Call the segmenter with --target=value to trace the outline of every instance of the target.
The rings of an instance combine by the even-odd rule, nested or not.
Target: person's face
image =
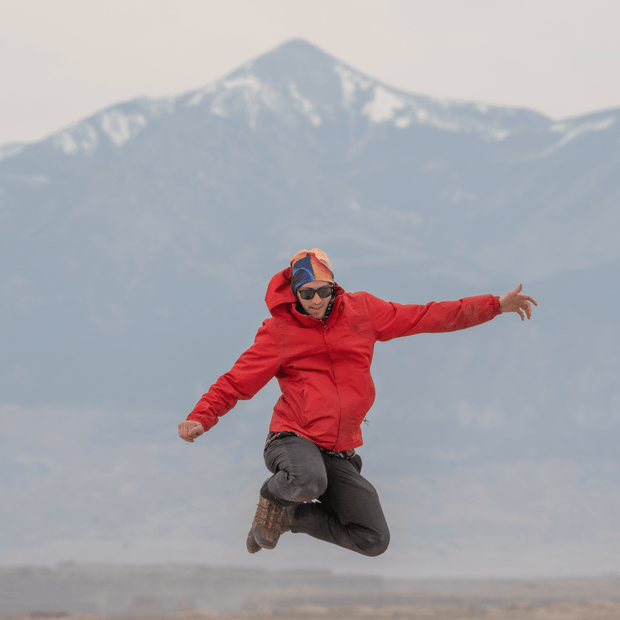
[[[305,311],[314,318],[319,320],[323,318],[324,315],[331,298],[331,296],[323,299],[316,293],[312,299],[306,300],[302,299],[299,294],[299,291],[306,289],[311,289],[316,290],[325,286],[333,286],[332,283],[324,281],[313,281],[300,286],[297,290],[297,297]]]

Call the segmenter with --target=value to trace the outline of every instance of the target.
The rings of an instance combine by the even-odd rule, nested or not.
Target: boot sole
[[[246,545],[247,549],[249,553],[253,554],[258,552],[262,548],[256,540],[251,529],[247,536]]]
[[[258,528],[254,528],[251,533],[255,541],[261,548],[270,549],[275,548],[279,539],[279,535],[274,541],[269,541],[261,536],[258,530]]]

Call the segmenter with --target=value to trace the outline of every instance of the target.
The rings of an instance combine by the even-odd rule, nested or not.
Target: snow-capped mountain
[[[520,283],[541,302],[530,324],[500,316],[489,325],[457,334],[407,339],[377,348],[374,371],[378,394],[364,448],[375,460],[375,475],[426,500],[422,525],[410,529],[420,546],[427,540],[460,540],[463,524],[444,512],[420,478],[400,479],[402,461],[381,458],[382,453],[409,455],[419,475],[431,477],[484,534],[486,521],[459,491],[478,475],[501,495],[515,465],[522,476],[534,476],[536,462],[555,485],[560,461],[583,473],[570,492],[586,493],[600,515],[610,515],[614,484],[620,479],[616,448],[619,419],[620,332],[617,321],[620,212],[620,109],[555,122],[529,110],[443,100],[402,92],[365,75],[302,40],[275,49],[201,89],[163,100],[140,99],[109,107],[32,145],[6,145],[0,149],[0,419],[8,428],[0,454],[0,466],[12,473],[1,493],[28,507],[29,531],[41,531],[36,516],[44,513],[27,484],[50,498],[49,476],[62,479],[64,458],[80,463],[76,488],[87,487],[92,463],[105,477],[97,511],[113,504],[143,520],[130,487],[117,496],[115,463],[139,452],[150,466],[136,474],[148,489],[154,475],[172,493],[178,471],[161,466],[171,453],[189,468],[200,466],[166,445],[174,440],[174,428],[212,381],[249,345],[266,312],[262,298],[268,281],[300,247],[321,247],[330,255],[338,282],[348,290],[364,289],[393,301],[417,303],[489,292],[500,294]],[[271,386],[253,401],[239,406],[202,443],[257,454],[275,394]],[[493,535],[510,537],[511,527],[546,538],[546,522],[534,507],[545,503],[546,482],[539,481],[531,504],[525,491],[503,511],[490,498]],[[45,530],[60,540],[75,531],[93,532],[79,519],[90,510],[89,495],[81,494],[73,514]],[[163,493],[144,502],[150,535],[160,536],[167,499]],[[580,484],[589,478],[581,468],[596,461],[606,471],[603,496]],[[21,420],[37,420],[36,454],[18,440]],[[225,460],[241,479],[254,482],[256,461]],[[26,541],[20,516],[10,516],[10,541]],[[54,420],[79,440],[79,448],[59,436]],[[178,487],[178,496],[200,510],[189,489]],[[547,508],[548,520],[564,513],[562,501]],[[108,533],[121,526],[110,517],[99,528]],[[139,436],[160,448],[141,453]],[[63,446],[61,456],[45,440],[51,435]],[[618,536],[601,516],[601,531]],[[576,534],[578,515],[563,535]]]
[[[248,63],[222,80],[188,96],[182,103],[186,105],[203,105],[212,113],[226,118],[241,113],[249,126],[255,128],[263,116],[284,119],[292,124],[304,123],[314,128],[328,127],[344,123],[350,131],[350,137],[361,136],[373,125],[404,129],[412,125],[428,126],[461,133],[477,133],[497,140],[536,126],[546,127],[548,119],[525,110],[492,107],[480,104],[450,102],[406,93],[389,87],[320,51],[316,48],[302,41],[293,41],[272,53]]]
[[[225,77],[198,90],[178,97],[159,100],[141,100],[114,107],[54,134],[51,138],[52,145],[69,156],[80,152],[89,153],[98,147],[121,146],[163,115],[179,113],[182,108],[198,106],[203,112],[227,119],[232,117],[254,130],[275,121],[282,122],[289,128],[308,126],[315,129],[333,127],[344,123],[350,131],[349,138],[361,137],[372,127],[387,127],[404,129],[412,125],[428,126],[447,131],[478,134],[488,139],[499,140],[524,132],[549,129],[550,119],[524,109],[489,106],[481,103],[456,102],[409,94],[390,87],[329,56],[310,44],[297,40],[284,45],[274,52],[250,62]]]
[[[617,221],[608,208],[599,213],[596,203],[569,215],[556,205],[579,201],[590,179],[608,178],[613,187],[616,168],[606,155],[618,142],[617,110],[557,123],[530,111],[440,100],[400,92],[364,75],[303,41],[292,41],[200,90],[166,100],[140,100],[112,107],[56,133],[37,145],[4,150],[4,186],[15,186],[8,199],[26,187],[38,188],[51,210],[49,194],[71,186],[71,199],[63,195],[54,203],[104,218],[117,217],[114,204],[124,213],[139,211],[150,225],[132,231],[133,239],[114,239],[127,255],[138,251],[143,264],[156,246],[169,245],[171,230],[188,230],[182,221],[192,210],[197,231],[209,229],[212,237],[220,238],[246,203],[253,215],[238,222],[250,231],[261,225],[259,212],[284,225],[269,232],[286,255],[300,242],[292,221],[307,209],[331,220],[326,240],[346,238],[362,254],[370,246],[392,264],[409,263],[416,273],[460,273],[459,278],[484,284],[503,272],[531,280],[552,275],[568,267],[583,268],[620,257],[614,243],[588,243],[582,253],[567,247],[564,239],[579,232],[594,240],[600,230],[611,231]],[[572,162],[594,143],[594,159],[575,171]],[[222,228],[206,212],[215,205]],[[596,152],[604,157],[599,169]],[[474,244],[463,248],[463,238]]]

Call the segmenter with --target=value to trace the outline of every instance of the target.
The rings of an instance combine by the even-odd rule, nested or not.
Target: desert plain
[[[511,605],[505,608],[491,607],[482,608],[468,607],[447,607],[420,605],[394,606],[386,607],[358,606],[339,608],[331,608],[309,605],[292,607],[279,611],[271,611],[267,610],[230,613],[209,612],[198,610],[179,612],[162,616],[139,616],[144,620],[325,620],[334,618],[340,620],[435,620],[620,620],[620,603],[559,603],[540,607],[533,607],[526,605]],[[68,620],[136,620],[137,616],[63,615],[56,613],[32,612],[28,614],[0,615],[0,620],[40,620],[46,618],[64,618]]]
[[[431,580],[391,582],[391,591],[367,593],[315,588],[299,588],[265,589],[242,602],[243,610],[231,612],[221,612],[194,608],[164,614],[157,597],[135,597],[130,608],[124,614],[82,614],[65,611],[34,610],[27,613],[0,614],[0,620],[165,620],[369,620],[373,619],[388,620],[620,620],[620,577],[614,575],[602,578],[522,580]],[[191,601],[186,599],[179,604],[191,605]]]

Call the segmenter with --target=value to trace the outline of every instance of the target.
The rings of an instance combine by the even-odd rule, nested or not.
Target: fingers
[[[522,289],[522,284],[520,283],[517,287],[504,295],[500,300],[500,310],[503,312],[517,312],[523,321],[527,315],[528,320],[531,319],[532,313],[532,304],[536,306],[538,305],[535,299],[529,295],[519,294]]]
[[[185,441],[189,442],[193,442],[194,440],[190,435],[190,434],[185,431],[183,431],[179,430],[179,437]]]
[[[532,308],[531,304],[537,305],[536,301],[531,296],[525,295],[520,295],[521,304],[525,311],[527,315],[528,321],[532,315]]]
[[[195,438],[199,437],[201,435],[205,432],[203,427],[200,422],[194,421],[182,421],[178,426],[178,433],[180,437],[184,440],[188,442],[193,442]]]
[[[530,302],[537,306],[538,305],[536,301],[532,296],[524,294],[521,294],[517,295],[519,299],[525,301]],[[518,289],[514,289],[516,290],[511,292],[514,292]]]

